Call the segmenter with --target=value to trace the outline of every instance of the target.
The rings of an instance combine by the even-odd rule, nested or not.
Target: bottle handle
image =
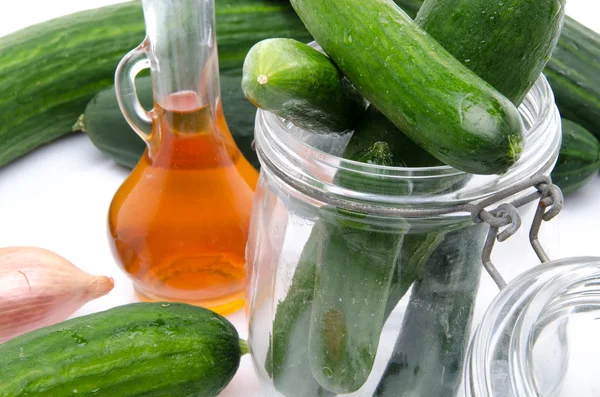
[[[137,47],[129,52],[120,62],[116,70],[115,77],[115,88],[117,100],[121,111],[127,121],[133,129],[143,140],[148,141],[152,128],[152,119],[149,114],[142,106],[136,93],[135,78],[141,71],[150,67],[150,62],[148,56],[148,40],[146,39]]]

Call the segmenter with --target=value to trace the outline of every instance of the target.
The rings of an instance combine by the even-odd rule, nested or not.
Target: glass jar
[[[358,397],[385,396],[458,396],[462,382],[462,370],[475,312],[484,312],[497,292],[479,292],[482,248],[489,227],[470,213],[472,206],[539,175],[549,175],[557,158],[560,145],[560,120],[551,90],[545,78],[541,76],[519,109],[527,130],[522,158],[504,175],[470,175],[447,166],[424,168],[387,167],[350,161],[339,157],[349,139],[349,134],[326,139],[299,129],[268,112],[258,111],[256,122],[256,147],[262,166],[256,194],[247,249],[249,341],[256,370],[268,395],[292,397],[332,396],[342,394]],[[524,190],[511,193],[504,201],[522,199],[532,192]]]
[[[600,344],[598,336],[600,329],[600,258],[585,257],[567,259],[551,262],[538,266],[515,279],[496,297],[483,319],[473,339],[470,349],[465,372],[466,396],[489,397],[568,397],[598,397],[600,390],[598,383]]]

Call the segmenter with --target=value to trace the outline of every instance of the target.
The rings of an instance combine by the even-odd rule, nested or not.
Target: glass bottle
[[[142,0],[147,36],[143,43],[122,59],[115,76],[117,97],[122,111],[131,126],[148,145],[139,163],[114,196],[109,212],[110,243],[115,257],[133,281],[136,291],[142,300],[180,301],[207,307],[222,314],[232,312],[244,306],[245,272],[244,254],[248,233],[253,196],[258,174],[241,153],[232,137],[224,117],[220,95],[218,59],[216,41],[214,0]],[[135,77],[142,69],[150,67],[152,77],[154,108],[148,112],[141,107],[135,91]]]

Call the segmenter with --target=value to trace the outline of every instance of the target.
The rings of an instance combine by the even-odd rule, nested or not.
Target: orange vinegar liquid
[[[162,107],[156,104],[153,112],[154,124],[147,149],[139,163],[114,196],[109,212],[109,226],[111,246],[114,255],[133,280],[136,291],[142,300],[180,301],[206,307],[222,314],[232,313],[244,306],[245,274],[245,248],[248,235],[254,190],[256,185],[258,174],[240,152],[228,129],[220,103],[214,116],[208,107],[202,107],[197,95],[192,92],[181,92],[166,98]]]

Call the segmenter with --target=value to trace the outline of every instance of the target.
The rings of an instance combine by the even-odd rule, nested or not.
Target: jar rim
[[[532,350],[541,324],[556,320],[558,309],[566,309],[570,312],[578,312],[578,306],[590,305],[589,297],[583,301],[582,297],[593,295],[584,290],[574,291],[576,286],[593,281],[594,293],[598,288],[600,277],[600,257],[574,257],[549,262],[539,265],[520,275],[505,287],[491,303],[473,336],[469,349],[464,375],[465,397],[497,397],[511,395],[527,397],[540,396],[535,376],[532,371]],[[595,292],[593,306],[600,308],[600,296]],[[505,383],[498,383],[498,379],[509,380]]]
[[[359,208],[369,214],[375,207],[412,208],[437,208],[448,214],[460,213],[464,217],[464,204],[477,202],[491,196],[500,190],[508,188],[540,174],[549,175],[557,158],[561,140],[560,117],[551,87],[542,74],[519,107],[519,111],[526,127],[523,152],[519,160],[506,173],[499,175],[477,175],[469,174],[446,165],[433,167],[393,167],[362,163],[334,155],[313,146],[298,138],[303,131],[268,111],[259,109],[256,118],[256,139],[258,155],[262,165],[296,189],[317,200],[352,210]],[[337,184],[334,177],[338,171],[357,177],[375,177],[379,183],[393,186],[404,183],[407,187],[406,194],[384,194],[348,188]],[[458,178],[465,178],[466,184],[455,190],[433,194],[418,194],[419,189],[433,185],[449,184]]]

